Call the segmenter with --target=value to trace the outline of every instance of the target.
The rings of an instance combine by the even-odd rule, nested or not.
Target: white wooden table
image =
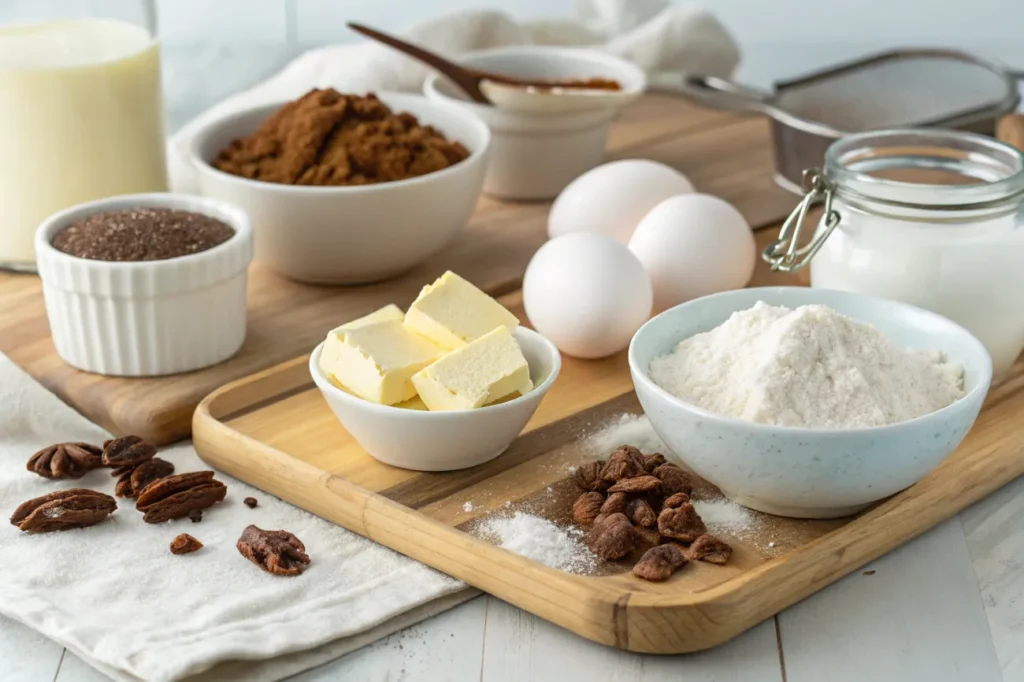
[[[1024,682],[1024,479],[1020,479],[934,530],[866,567],[850,576],[717,649],[694,655],[665,657],[628,654],[594,644],[494,598],[483,596],[335,661],[292,678],[293,682],[355,681],[502,682],[580,682],[685,680],[689,682]],[[0,679],[4,682],[99,682],[107,679],[61,647],[21,625],[0,617]]]

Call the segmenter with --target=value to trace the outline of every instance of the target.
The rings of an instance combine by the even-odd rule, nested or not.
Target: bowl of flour
[[[686,302],[650,320],[634,337],[628,353],[636,393],[652,425],[679,461],[716,485],[733,501],[766,513],[803,518],[830,518],[852,514],[917,482],[954,451],[974,424],[989,387],[993,365],[983,345],[965,329],[945,318],[913,306],[857,293],[795,287],[734,290]]]

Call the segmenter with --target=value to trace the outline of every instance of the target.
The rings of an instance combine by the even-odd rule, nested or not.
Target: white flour
[[[488,519],[479,529],[483,534],[494,537],[503,548],[556,569],[582,574],[590,573],[596,565],[597,557],[591,553],[584,543],[584,532],[577,528],[563,529],[543,518],[517,511],[511,517],[497,517]]]
[[[720,499],[712,501],[693,500],[693,505],[698,514],[712,533],[722,533],[739,534],[752,529],[755,523],[754,517],[750,510],[727,499]]]
[[[629,445],[637,448],[646,455],[665,451],[666,447],[654,431],[645,415],[636,415],[624,413],[612,419],[595,432],[585,437],[582,444],[585,451],[597,458],[605,458],[620,446]]]
[[[753,308],[735,313],[718,328],[683,340],[671,353],[654,359],[650,367],[651,379],[673,395],[710,411],[755,422],[788,426],[840,428],[875,426],[905,421],[940,409],[963,397],[963,367],[944,360],[939,350],[903,350],[887,340],[877,328],[845,317],[825,306],[810,305],[791,310],[758,302]]]

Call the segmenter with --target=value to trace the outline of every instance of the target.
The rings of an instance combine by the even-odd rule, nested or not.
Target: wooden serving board
[[[160,378],[124,379],[85,373],[69,367],[56,355],[50,335],[37,276],[0,273],[0,349],[40,382],[93,421],[118,434],[136,433],[160,445],[188,436],[195,407],[204,396],[223,384],[278,364],[312,348],[337,320],[355,318],[391,301],[406,306],[425,283],[451,268],[495,296],[517,289],[530,257],[546,238],[547,203],[508,203],[482,198],[468,228],[444,251],[404,276],[371,286],[339,287],[305,285],[282,278],[258,263],[250,269],[248,333],[246,342],[234,358],[206,370]],[[736,205],[756,228],[778,221],[793,207],[795,198],[772,185],[768,124],[764,121],[701,108],[667,95],[648,95],[624,111],[610,133],[608,158],[646,157],[665,162],[682,170],[699,190],[721,196]]]
[[[445,473],[419,473],[386,466],[367,456],[337,421],[308,376],[307,355],[221,388],[201,403],[194,417],[194,442],[201,457],[216,468],[592,640],[634,652],[683,653],[718,645],[941,522],[1024,472],[1024,450],[1013,423],[1024,408],[1024,364],[1018,364],[1012,378],[993,390],[975,427],[955,454],[917,485],[853,518],[824,521],[783,519],[753,512],[744,526],[722,529],[709,522],[709,531],[727,538],[736,550],[729,565],[688,564],[666,583],[647,583],[628,572],[640,551],[622,561],[601,563],[593,576],[565,573],[498,548],[479,536],[477,525],[492,516],[523,509],[561,524],[571,524],[570,507],[578,494],[568,468],[586,459],[585,435],[623,413],[639,414],[624,353],[597,362],[564,358],[562,372],[522,436],[497,460],[468,470]],[[800,277],[771,274],[762,266],[753,284],[804,284]],[[708,501],[720,498],[718,490],[705,483],[696,488],[694,499]],[[521,313],[517,294],[509,294],[502,302]],[[766,230],[758,235],[762,245],[774,235]]]

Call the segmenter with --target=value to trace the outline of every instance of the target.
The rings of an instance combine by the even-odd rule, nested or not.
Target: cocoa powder
[[[279,184],[328,186],[362,185],[402,180],[441,170],[460,162],[469,156],[469,151],[457,141],[450,141],[439,131],[430,126],[421,125],[415,116],[408,113],[395,113],[372,93],[363,96],[342,94],[332,89],[314,89],[299,99],[287,104],[268,118],[250,135],[233,141],[217,155],[212,165],[221,171],[250,179]]]

